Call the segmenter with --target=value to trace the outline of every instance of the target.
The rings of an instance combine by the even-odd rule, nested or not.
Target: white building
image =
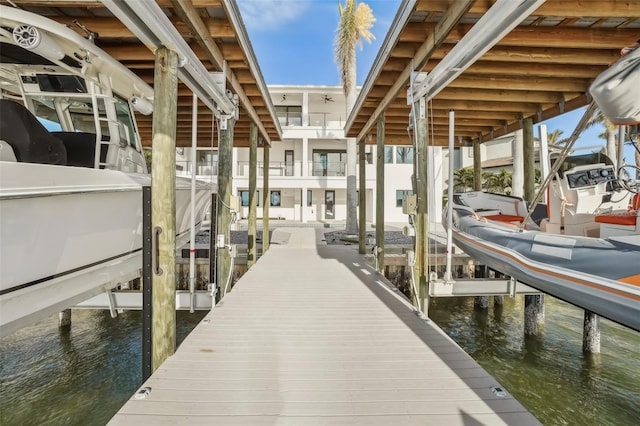
[[[258,203],[257,217],[262,218],[263,174],[269,172],[270,217],[302,222],[326,222],[346,220],[346,193],[347,189],[346,166],[346,139],[344,133],[345,115],[345,99],[340,86],[269,86],[269,91],[283,131],[283,140],[271,143],[269,165],[263,165],[263,147],[258,146],[258,173],[257,177]],[[411,178],[413,171],[413,146],[385,146],[385,213],[385,222],[407,222],[407,217],[402,212],[402,197],[412,190]],[[233,152],[233,194],[240,196],[240,217],[248,217],[249,148],[234,147]],[[375,222],[376,189],[376,148],[374,139],[373,145],[366,145],[366,212],[367,222]],[[217,181],[217,149],[197,148],[197,178]],[[443,188],[442,177],[446,171],[447,158],[440,147],[430,148],[433,155],[430,187]],[[190,174],[190,148],[185,148],[178,152],[178,173]],[[436,196],[429,210],[436,212],[438,222],[442,208],[440,196]],[[457,167],[466,165],[462,160],[467,154],[458,154]]]

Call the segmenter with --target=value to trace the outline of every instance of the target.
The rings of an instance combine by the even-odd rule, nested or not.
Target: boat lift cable
[[[568,139],[559,157],[555,162],[545,180],[537,192],[534,198],[531,202],[526,216],[520,225],[520,230],[523,230],[525,225],[531,218],[532,214],[547,188],[556,174],[560,169],[564,161],[569,155],[579,136],[588,125],[597,108],[595,101],[591,101],[577,125],[572,134]]]

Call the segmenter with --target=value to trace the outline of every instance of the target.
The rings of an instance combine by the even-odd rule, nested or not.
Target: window
[[[274,207],[278,207],[281,206],[281,193],[278,189],[278,191],[271,191],[270,194],[270,206]]]
[[[389,164],[393,163],[393,147],[391,146],[385,146],[384,149],[384,162],[385,164]]]
[[[197,175],[218,175],[217,165],[218,167],[218,152],[209,150],[197,150]]]
[[[313,176],[344,176],[346,169],[346,161],[347,159],[346,150],[313,150]]]
[[[285,150],[285,176],[293,176],[294,174],[294,151],[292,150]]]
[[[307,207],[311,207],[312,205],[312,190],[307,190]]]
[[[123,139],[128,138],[128,142],[131,147],[139,151],[136,141],[136,133],[134,124],[128,101],[116,95],[115,109],[121,133],[120,138]]]
[[[402,203],[405,196],[412,195],[414,191],[410,190],[396,190],[396,207],[402,207]]]
[[[407,147],[397,146],[396,149],[396,164],[413,164],[413,147]]]
[[[241,206],[244,207],[248,207],[249,205],[249,191],[247,190],[239,190],[238,193],[241,200]],[[259,191],[256,191],[256,206],[259,206],[259,199],[260,201],[259,195]]]
[[[278,117],[279,121],[282,126],[302,126],[302,106],[275,106],[276,113]]]

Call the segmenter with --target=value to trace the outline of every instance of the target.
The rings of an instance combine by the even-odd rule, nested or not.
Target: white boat
[[[0,6],[0,85],[2,92],[0,103],[0,311],[0,329],[5,334],[38,319],[59,311],[140,275],[142,240],[142,187],[151,184],[133,111],[151,114],[153,99],[152,88],[113,58],[71,29],[46,18],[12,7]],[[189,238],[191,186],[190,180],[177,178],[176,183],[176,246],[183,244]],[[199,183],[196,202],[197,222],[201,221],[210,197],[210,187]]]
[[[455,244],[472,257],[532,287],[637,330],[640,330],[640,235],[637,231],[637,211],[630,208],[631,194],[623,186],[636,189],[635,183],[625,179],[620,186],[611,164],[602,156],[598,156],[601,161],[588,164],[588,159],[595,159],[595,155],[568,157],[564,168],[553,181],[548,193],[549,199],[548,218],[542,220],[539,227],[533,220],[527,220],[527,206],[522,198],[482,192],[455,193],[452,200],[452,236]],[[630,220],[629,224],[618,223],[621,217]]]

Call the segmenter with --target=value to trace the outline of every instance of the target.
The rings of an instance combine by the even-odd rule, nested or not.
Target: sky
[[[269,85],[341,85],[338,67],[334,57],[334,41],[339,19],[338,0],[237,0],[253,49],[265,81]],[[357,85],[363,85],[402,0],[367,0],[366,2],[371,8],[376,19],[372,29],[375,39],[371,44],[364,42],[361,49],[357,49]],[[583,114],[584,107],[541,123],[546,124],[549,134],[558,128],[563,131],[562,137],[569,137]],[[595,126],[583,132],[576,145],[578,147],[604,145],[605,141],[597,137],[604,129],[600,126]],[[633,148],[627,147],[625,157],[627,162],[633,162]],[[533,130],[537,135],[537,125]]]

